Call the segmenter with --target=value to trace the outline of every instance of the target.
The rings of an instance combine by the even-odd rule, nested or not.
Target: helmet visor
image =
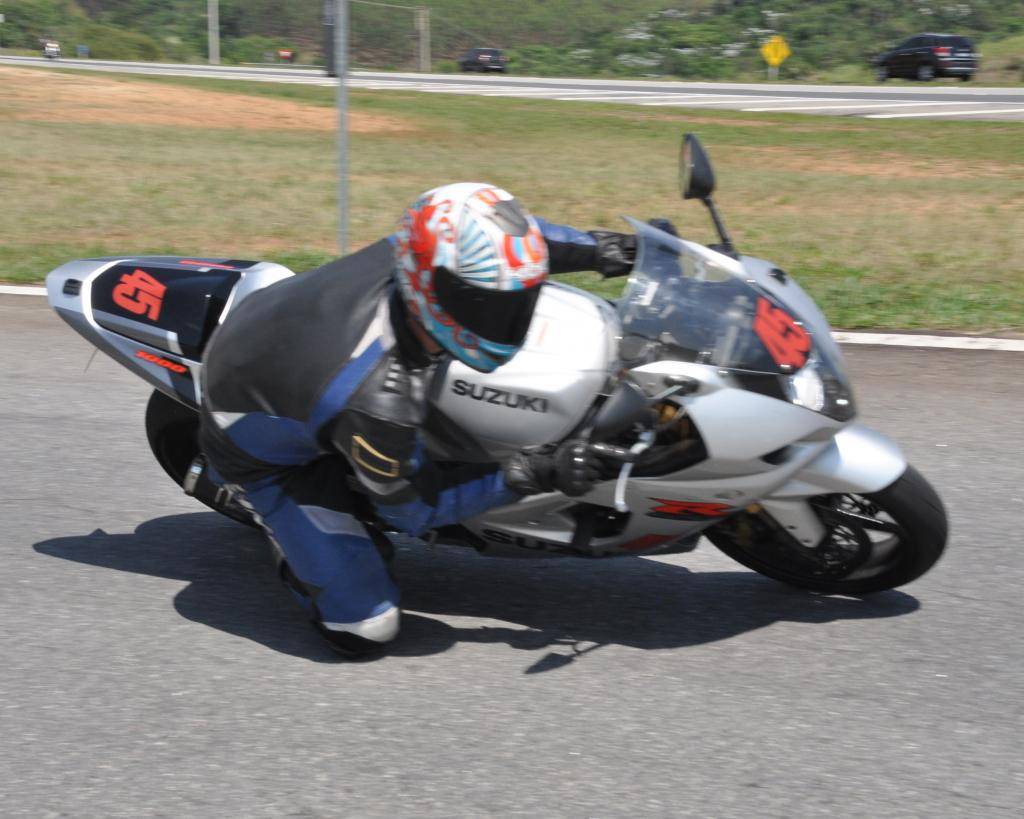
[[[520,346],[526,337],[541,288],[539,284],[535,286],[516,290],[497,290],[473,285],[457,277],[445,267],[439,267],[434,269],[434,288],[438,304],[456,322],[470,332],[482,339],[500,344]]]

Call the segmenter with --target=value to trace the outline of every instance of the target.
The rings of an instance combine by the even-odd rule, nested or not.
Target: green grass
[[[687,237],[709,242],[714,235],[700,205],[680,202],[674,186],[678,138],[683,130],[697,131],[713,156],[719,180],[718,201],[740,250],[778,262],[816,297],[836,327],[984,329],[1024,329],[1024,126],[1020,123],[932,122],[751,114],[392,92],[358,92],[351,95],[353,110],[402,122],[407,130],[351,135],[352,243],[359,247],[390,231],[401,208],[424,189],[455,179],[485,180],[508,187],[538,214],[584,228],[621,226],[620,214],[671,217]],[[332,257],[335,232],[334,138],[330,132],[263,131],[62,122],[59,109],[49,121],[21,121],[0,101],[0,186],[9,204],[0,211],[0,279],[35,282],[60,261],[85,255],[172,252],[270,258],[301,270]],[[329,88],[194,80],[175,84],[320,105],[334,104]],[[611,296],[622,284],[580,274],[570,280]]]

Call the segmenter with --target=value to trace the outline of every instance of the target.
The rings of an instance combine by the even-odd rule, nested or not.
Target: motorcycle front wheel
[[[801,588],[825,593],[860,595],[892,589],[921,577],[938,561],[944,550],[949,529],[943,504],[927,480],[909,465],[901,477],[883,490],[868,494],[835,494],[816,496],[808,500],[826,527],[824,540],[812,549],[801,544],[763,510],[741,512],[704,532],[714,545],[737,562],[770,578]]]

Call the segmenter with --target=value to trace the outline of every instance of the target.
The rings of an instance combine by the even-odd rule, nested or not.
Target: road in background
[[[873,119],[912,118],[1005,120],[1024,121],[1024,88],[980,87],[962,83],[956,85],[884,86],[804,85],[560,79],[527,77],[352,72],[348,86],[355,89],[396,90],[589,102],[608,102],[653,107],[718,109],[758,112],[860,116]],[[334,86],[336,81],[317,70],[276,68],[137,63],[90,60],[50,60],[26,57],[0,57],[0,64],[61,68],[77,68],[101,71]]]
[[[611,561],[486,559],[464,550],[403,548],[398,561],[406,612],[404,632],[391,655],[371,663],[338,662],[279,585],[261,535],[206,511],[174,487],[149,454],[141,421],[149,387],[100,353],[86,372],[92,349],[50,312],[42,299],[0,295],[0,497],[4,505],[0,526],[0,714],[0,790],[5,816],[360,816],[547,815],[574,816],[1017,816],[1024,786],[1020,741],[1024,564],[1019,535],[1024,506],[1023,419],[1009,409],[1024,404],[1019,353],[846,347],[864,421],[893,436],[939,490],[951,511],[950,552],[930,575],[904,589],[865,599],[820,597],[793,591],[741,568],[705,543],[692,555]]]

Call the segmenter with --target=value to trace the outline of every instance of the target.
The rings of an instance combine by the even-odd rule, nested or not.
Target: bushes
[[[0,9],[7,17],[3,27],[3,37],[5,45],[12,48],[24,48],[38,50],[41,38],[59,37],[70,21],[85,21],[84,15],[76,5],[68,0],[20,0],[16,3],[4,3]]]
[[[84,44],[89,47],[91,58],[101,59],[141,61],[163,61],[168,57],[159,43],[147,35],[112,26],[94,23],[87,24],[70,27],[67,33],[63,35],[65,52],[73,56],[75,45]]]
[[[16,4],[6,3],[2,7],[6,16],[4,27],[4,43],[12,47],[39,49],[39,39],[53,37],[60,41],[67,56],[74,56],[75,45],[88,44],[92,58],[155,61],[165,59],[165,54],[159,43],[150,36],[118,27],[90,21],[79,6],[69,0],[20,0]]]
[[[295,50],[294,45],[281,38],[272,38],[253,35],[246,37],[222,40],[221,51],[223,61],[230,63],[255,63],[264,62],[266,54],[275,54],[278,49],[288,49]]]
[[[573,76],[593,73],[594,67],[591,58],[592,54],[591,50],[581,49],[576,50],[544,45],[530,45],[506,50],[510,60],[508,67],[509,72],[536,75],[563,76]]]

